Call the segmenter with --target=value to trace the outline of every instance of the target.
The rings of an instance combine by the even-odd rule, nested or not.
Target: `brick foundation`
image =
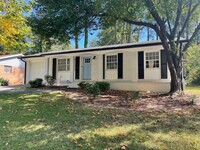
[[[5,73],[4,70],[4,66],[2,65],[0,65],[0,77],[5,78],[3,79],[9,80],[9,85],[17,85],[24,84],[24,68],[16,67],[12,67],[12,73],[8,74],[10,73]]]

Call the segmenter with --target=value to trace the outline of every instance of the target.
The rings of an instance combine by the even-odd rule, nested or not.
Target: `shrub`
[[[85,88],[83,89],[87,92],[86,93],[93,95],[94,98],[100,94],[100,89],[98,85],[99,84],[93,83],[95,84],[88,84],[90,83],[86,84]]]
[[[55,84],[55,78],[54,80],[53,76],[49,75],[45,75],[44,77],[45,79],[48,84],[48,85],[53,86],[54,82]]]
[[[110,89],[110,83],[106,82],[95,82],[97,83],[94,83],[98,85],[101,92],[104,92]]]
[[[8,83],[9,81],[3,78],[0,78],[0,86],[8,86]]]
[[[89,84],[89,83],[83,81],[79,83],[78,86],[83,90],[85,90],[86,86],[90,85]]]
[[[140,94],[139,96],[140,92],[138,91],[132,91],[131,94],[131,99],[136,99],[140,98]]]
[[[34,79],[36,80],[30,80],[29,83],[30,84],[32,88],[42,87],[43,85],[42,86],[43,79],[39,78]]]

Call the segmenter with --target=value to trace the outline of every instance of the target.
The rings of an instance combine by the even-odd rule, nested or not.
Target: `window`
[[[70,71],[70,59],[67,59],[67,71]]]
[[[66,59],[58,59],[58,71],[66,71]]]
[[[149,52],[147,53],[146,54],[146,68],[159,68],[159,52]]]
[[[90,63],[90,58],[85,58],[85,63]]]
[[[4,66],[4,72],[10,74],[12,73],[12,66]]]
[[[113,69],[117,69],[118,65],[117,64],[117,55],[109,55],[111,56],[107,56],[107,69],[112,70]]]

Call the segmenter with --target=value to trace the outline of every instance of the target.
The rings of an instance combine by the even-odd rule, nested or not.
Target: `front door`
[[[83,62],[83,79],[86,80],[91,80],[91,57],[84,57]]]

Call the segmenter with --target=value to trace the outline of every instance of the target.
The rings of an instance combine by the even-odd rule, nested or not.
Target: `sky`
[[[97,30],[95,32],[94,30],[92,34],[89,33],[88,40],[89,38],[88,43],[89,45],[91,41],[97,39],[97,34],[101,31]],[[80,36],[79,45],[80,48],[84,48],[84,36],[82,36],[84,35]],[[74,40],[70,40],[72,46],[75,47],[75,41]]]

